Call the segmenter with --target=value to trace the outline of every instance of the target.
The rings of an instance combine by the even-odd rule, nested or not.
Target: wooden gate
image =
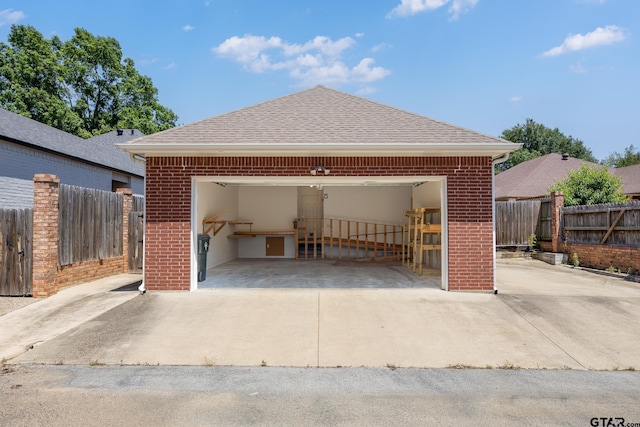
[[[130,273],[142,273],[143,267],[144,216],[142,211],[131,211],[129,214],[129,228],[128,265],[128,269]]]
[[[0,209],[0,296],[26,296],[32,294],[32,244],[33,222],[33,209]]]
[[[523,200],[521,201],[495,202],[496,242],[496,247],[523,247],[528,246],[528,239],[531,234],[535,234],[538,226],[541,200]]]

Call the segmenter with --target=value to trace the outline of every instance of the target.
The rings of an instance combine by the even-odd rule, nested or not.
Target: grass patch
[[[508,370],[517,370],[521,369],[520,367],[515,365],[508,361],[506,361],[501,365],[497,366],[497,369]]]
[[[473,367],[469,365],[466,365],[458,363],[459,364],[451,364],[446,367],[449,369],[473,369]]]

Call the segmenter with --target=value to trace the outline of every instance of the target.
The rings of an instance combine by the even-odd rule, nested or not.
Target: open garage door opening
[[[446,271],[446,179],[439,177],[408,177],[336,178],[324,176],[320,178],[288,177],[267,182],[256,177],[211,177],[194,179],[192,187],[192,224],[193,244],[191,289],[244,288],[447,288]],[[202,254],[201,239],[208,240],[208,252]]]

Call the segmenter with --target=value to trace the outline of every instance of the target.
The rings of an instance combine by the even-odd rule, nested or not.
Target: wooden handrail
[[[309,258],[336,259],[349,258],[361,259],[365,258],[369,259],[400,260],[402,247],[398,234],[402,233],[402,226],[397,224],[389,224],[340,218],[298,218],[294,220],[296,235],[296,242],[302,250],[296,252],[296,257]]]

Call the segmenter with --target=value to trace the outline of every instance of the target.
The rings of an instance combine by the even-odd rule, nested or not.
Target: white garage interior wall
[[[284,231],[293,229],[293,222],[297,214],[297,187],[276,187],[242,186],[239,190],[239,220],[253,222],[252,229],[259,231]],[[239,239],[238,258],[266,258],[266,236],[255,236],[257,237]],[[285,244],[285,254],[283,258],[295,258],[293,236],[284,236]],[[279,258],[271,256],[268,258]]]
[[[441,194],[443,181],[432,181],[430,182],[426,182],[418,186],[413,188],[412,196],[413,198],[413,208],[428,207],[441,207]]]
[[[278,231],[293,230],[293,221],[298,215],[298,186],[309,184],[275,185],[247,184],[237,185],[230,181],[225,187],[210,181],[194,180],[196,233],[202,233],[202,220],[224,210],[228,211],[219,218],[231,221],[252,221],[252,231]],[[367,185],[349,184],[327,185],[323,187],[324,199],[324,217],[381,224],[402,225],[405,210],[420,207],[440,207],[445,195],[445,180],[439,179],[435,181],[426,181],[417,186],[412,183],[403,182],[397,185]],[[236,239],[226,237],[236,231],[249,231],[248,225],[237,225],[227,224],[215,237],[209,232],[212,237],[207,260],[207,269],[240,258],[266,258],[266,236],[249,237]],[[295,258],[296,245],[293,236],[285,236],[285,254],[283,258]],[[443,210],[442,217],[447,214]]]
[[[234,219],[238,217],[239,207],[239,187],[223,187],[217,184],[208,182],[201,182],[196,184],[197,204],[197,222],[196,226],[199,234],[203,232],[202,225],[202,221],[206,218],[210,217],[226,209],[228,210],[221,218]],[[228,225],[213,238],[213,232],[208,233],[211,238],[210,243],[210,249],[207,256],[207,267],[213,267],[238,258],[238,244],[237,240],[227,238],[229,231]]]
[[[324,188],[325,197],[324,212],[326,218],[334,218],[363,221],[384,224],[402,224],[405,210],[410,209],[412,186],[365,186],[355,187],[337,186]]]

